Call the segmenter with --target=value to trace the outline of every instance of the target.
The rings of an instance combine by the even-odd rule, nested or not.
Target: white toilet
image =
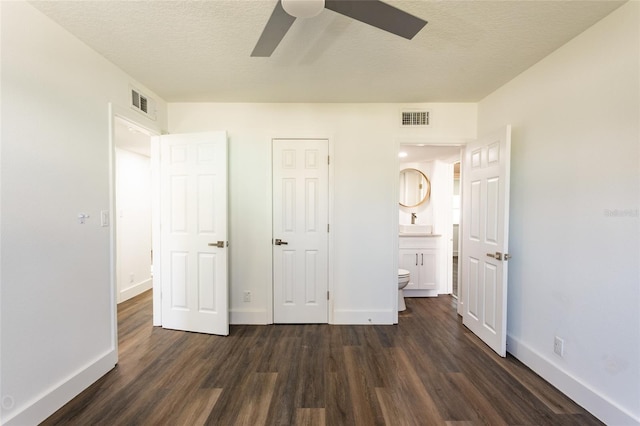
[[[406,310],[406,307],[404,299],[403,291],[402,289],[406,287],[410,280],[410,271],[403,269],[398,269],[398,311],[400,312]]]

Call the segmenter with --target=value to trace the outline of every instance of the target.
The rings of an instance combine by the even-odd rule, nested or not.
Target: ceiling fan
[[[378,28],[411,40],[428,22],[379,0],[278,0],[276,5],[251,55],[253,57],[269,57],[277,47],[293,23],[296,18],[309,18],[318,14],[325,8]]]

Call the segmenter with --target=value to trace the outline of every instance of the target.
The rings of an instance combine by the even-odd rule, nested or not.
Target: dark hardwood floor
[[[116,368],[51,416],[43,424],[106,425],[373,425],[601,425],[599,421],[512,357],[500,359],[462,325],[453,306],[455,300],[448,296],[407,299],[408,310],[400,314],[399,325],[389,326],[282,325],[258,326],[232,326],[230,336],[223,337],[167,330],[151,326],[151,296],[150,292],[119,305],[119,363]]]

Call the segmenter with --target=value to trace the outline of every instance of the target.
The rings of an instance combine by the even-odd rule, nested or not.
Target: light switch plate
[[[104,227],[108,227],[109,225],[109,211],[104,210],[102,211],[101,212],[101,226]]]

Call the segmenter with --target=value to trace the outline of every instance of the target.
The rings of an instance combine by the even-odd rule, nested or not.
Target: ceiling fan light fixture
[[[325,0],[281,0],[282,8],[290,15],[296,18],[310,18],[319,14],[325,8]]]

